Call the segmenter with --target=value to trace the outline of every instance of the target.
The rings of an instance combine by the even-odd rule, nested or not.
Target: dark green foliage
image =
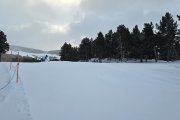
[[[142,48],[143,50],[143,54],[147,62],[147,59],[153,59],[154,57],[154,49],[156,45],[155,40],[155,36],[153,30],[154,26],[153,26],[152,22],[150,23],[145,23],[144,26],[142,33],[143,35],[143,44]]]
[[[72,47],[71,62],[72,61],[79,61],[79,55],[78,48],[76,47]]]
[[[1,54],[7,52],[9,49],[9,44],[7,42],[6,36],[3,31],[0,31],[0,62],[1,60]]]
[[[25,56],[23,58],[22,56],[21,62],[41,62],[41,61],[34,58],[29,57]],[[14,62],[16,62],[15,60]]]
[[[91,51],[92,47],[91,48],[92,44],[91,46],[92,42],[89,38],[84,38],[81,42],[81,44],[79,46],[79,56],[80,60],[88,61],[91,57],[92,55],[92,49]]]
[[[160,48],[161,49],[160,54],[162,58],[163,59],[168,61],[173,60],[174,60],[176,56],[175,45],[178,42],[176,38],[175,40],[175,37],[177,33],[177,22],[174,21],[173,16],[169,13],[167,12],[162,18],[162,19],[159,24],[156,24],[156,26],[158,30],[158,39],[160,43],[161,43]]]
[[[71,49],[72,49],[70,44],[64,43],[64,44],[61,48],[60,55],[61,57],[61,61],[66,61],[70,60],[70,55],[71,57],[70,53],[71,55]]]
[[[61,55],[61,61],[78,61],[79,60],[78,53],[78,48],[76,47],[72,47],[71,44],[64,43],[64,44],[61,48],[60,57]]]
[[[119,58],[118,54],[119,52],[119,45],[120,47],[119,43],[118,34],[116,32],[112,34],[112,39],[111,43],[112,41],[111,45],[112,43],[112,47],[111,54],[112,58]]]
[[[140,58],[140,61],[143,62],[143,52],[144,48],[142,36],[143,36],[140,31],[137,25],[133,28],[133,30],[131,34],[132,47],[131,50],[132,50],[131,57],[136,59]]]
[[[101,61],[105,56],[105,40],[104,35],[100,32],[99,32],[97,37],[94,42],[94,45],[95,57],[99,58],[99,62],[101,62]]]
[[[177,16],[180,22],[180,15],[177,15]]]
[[[127,59],[130,53],[131,46],[130,37],[130,33],[128,28],[127,28],[123,25],[119,25],[117,28],[118,41],[119,41],[118,53],[119,57],[121,60],[122,61],[125,56]]]
[[[175,21],[170,13],[166,13],[161,19],[159,24],[155,24],[157,29],[155,33],[154,30],[154,26],[152,22],[148,23],[145,23],[142,32],[139,29],[137,25],[133,28],[132,32],[130,33],[129,29],[124,25],[119,25],[117,28],[116,33],[111,30],[109,30],[104,36],[102,32],[98,33],[96,38],[95,40],[87,38],[84,38],[79,46],[79,48],[72,47],[71,45],[66,43],[62,46],[60,56],[61,54],[61,60],[66,61],[76,61],[80,60],[84,61],[88,61],[92,58],[98,58],[100,63],[104,58],[108,58],[109,61],[113,58],[121,60],[121,61],[126,60],[126,61],[130,59],[140,59],[141,63],[145,58],[147,62],[148,59],[155,59],[157,63],[158,59],[160,59],[169,61],[171,60],[175,60],[176,56],[179,54],[180,50],[180,30],[179,33],[177,28],[178,26],[176,21]],[[177,16],[179,20],[180,20],[180,16]]]
[[[180,48],[180,29],[178,29],[177,35],[176,35],[176,49],[178,49],[178,52]],[[177,16],[180,22],[180,15]],[[179,52],[178,53],[179,53]]]
[[[113,43],[112,45],[113,41],[113,38],[112,40],[113,33],[111,29],[105,36],[105,52],[104,50],[105,54],[104,52],[104,57],[107,58],[111,59],[113,54]]]

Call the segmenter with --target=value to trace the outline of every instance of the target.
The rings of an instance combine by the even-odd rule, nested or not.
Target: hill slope
[[[12,51],[16,51],[14,52],[19,51],[20,51],[28,53],[32,53],[43,54],[45,53],[50,54],[54,54],[59,55],[59,50],[55,50],[45,51],[38,49],[31,48],[18,46],[14,45],[10,45],[10,50]]]
[[[15,51],[20,51],[30,53],[45,53],[45,51],[37,49],[30,48],[18,46],[10,45],[10,50]]]

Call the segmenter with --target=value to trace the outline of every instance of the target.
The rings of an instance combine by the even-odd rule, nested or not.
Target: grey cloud
[[[165,12],[172,12],[172,14],[177,14],[177,10],[179,13],[180,11],[177,6],[180,1],[176,0],[170,0],[172,1],[166,0],[110,0],[97,0],[99,1],[93,0],[83,0],[81,4],[81,7],[82,11],[86,11],[86,15],[90,18],[92,17],[96,20],[93,21],[97,20],[99,24],[102,24],[102,22],[104,26],[111,26],[114,30],[114,27],[115,25],[124,24],[128,27],[132,28],[136,24],[140,26],[142,29],[144,21],[145,22],[149,22],[151,21],[156,23],[157,21],[158,23],[161,18],[161,16],[165,14]],[[100,20],[99,21],[99,17],[101,17],[104,19]],[[103,30],[107,28],[108,27],[103,27],[102,31]],[[175,6],[177,7],[172,7]]]
[[[71,19],[72,21],[73,8],[73,6],[71,11],[64,10],[64,8],[62,7],[53,7],[45,3],[41,2],[37,4],[32,5],[28,4],[28,0],[3,0],[1,4],[0,5],[0,13],[2,18],[3,18],[0,22],[4,24],[18,24],[23,22],[36,21],[38,20],[43,21],[47,21],[59,23],[65,23]]]
[[[145,8],[149,8],[148,9],[152,7],[154,8],[155,7],[162,7],[158,5],[162,5],[170,3],[174,1],[178,1],[176,0],[170,0],[172,1],[166,0],[82,0],[81,7],[84,10],[89,11],[93,11],[105,13],[108,13],[113,11],[114,12],[118,12],[131,9],[137,8],[141,7],[145,9]]]
[[[55,49],[59,49],[61,44],[62,44],[69,39],[66,39],[66,35],[63,34],[59,32],[56,33],[48,32],[49,28],[46,24],[38,22],[35,22],[27,25],[23,25],[26,27],[20,26],[8,27],[4,26],[3,29],[7,34],[8,32],[7,37],[9,42],[14,45],[21,45],[21,46],[37,48],[47,50]]]
[[[139,25],[140,29],[142,29],[145,22],[150,22],[157,23],[165,13],[166,12],[172,9],[172,5],[179,3],[177,0],[171,0],[173,1],[165,0],[135,0],[137,1],[131,0],[110,0],[112,1],[106,0],[97,0],[99,1],[93,0],[83,0],[81,4],[80,8],[82,12],[85,12],[85,18],[79,23],[75,24],[71,24],[71,29],[70,34],[71,34],[77,37],[74,38],[77,38],[77,42],[80,42],[80,39],[78,39],[78,36],[82,36],[81,35],[95,38],[97,32],[102,31],[103,33],[107,33],[109,29],[113,29],[115,31],[117,26],[121,24],[124,24],[131,29],[136,25]],[[171,12],[174,14],[174,11]],[[177,11],[178,7],[176,7]]]
[[[70,42],[74,45],[78,45],[80,42],[83,36],[91,37],[95,38],[98,31],[103,31],[101,32],[106,33],[112,28],[114,32],[119,24],[124,24],[131,29],[134,25],[138,25],[142,28],[144,22],[148,22],[152,21],[154,23],[159,22],[161,16],[165,14],[167,11],[171,12],[174,16],[180,12],[179,7],[180,1],[178,0],[129,0],[81,0],[80,6],[66,8],[65,6],[52,6],[48,4],[42,0],[32,0],[38,3],[31,5],[28,0],[1,0],[0,9],[0,13],[1,17],[0,22],[0,29],[6,32],[8,39],[9,43],[12,44],[43,49],[49,50],[52,49],[59,49],[61,45],[65,42]],[[58,27],[53,26],[57,32],[52,32],[50,26],[45,22],[47,22],[51,25],[68,25],[68,29],[65,35],[60,29],[58,32]]]

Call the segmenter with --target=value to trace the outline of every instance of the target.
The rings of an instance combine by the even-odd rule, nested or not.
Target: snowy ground
[[[51,62],[50,62],[44,63],[33,63],[28,64],[24,63],[20,64],[20,68],[21,84],[12,84],[8,91],[13,91],[11,87],[15,87],[16,91],[13,97],[11,94],[7,96],[18,99],[16,101],[20,108],[27,112],[20,112],[27,118],[23,120],[33,119],[34,120],[180,120],[180,64],[179,62],[173,63],[96,63]],[[10,109],[7,103],[11,101],[6,97],[4,100],[0,101],[0,115],[5,113],[6,114],[11,111],[4,111],[1,106],[7,109]],[[19,119],[12,119],[15,120],[21,120]],[[18,109],[18,106],[14,107]],[[6,120],[10,119],[2,119]]]
[[[0,120],[32,120],[31,117],[29,109],[29,107],[25,94],[25,90],[24,90],[22,82],[19,82],[17,85],[15,81],[15,77],[14,73],[15,69],[12,65],[11,71],[9,65],[10,64],[4,63],[0,63]]]

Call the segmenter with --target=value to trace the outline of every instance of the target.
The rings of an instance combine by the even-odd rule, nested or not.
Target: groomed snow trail
[[[15,69],[13,66],[11,70],[9,70],[9,63],[0,63],[0,88],[4,88],[0,91],[0,120],[31,120],[31,114],[30,116],[29,106],[27,100],[25,96],[25,94],[21,80],[18,84],[15,82],[15,78],[16,78],[15,76],[13,80],[12,77],[14,73]],[[6,84],[9,83],[8,85]],[[3,87],[6,86],[5,88]],[[10,80],[11,82],[9,82]],[[11,80],[12,78],[12,81]]]

